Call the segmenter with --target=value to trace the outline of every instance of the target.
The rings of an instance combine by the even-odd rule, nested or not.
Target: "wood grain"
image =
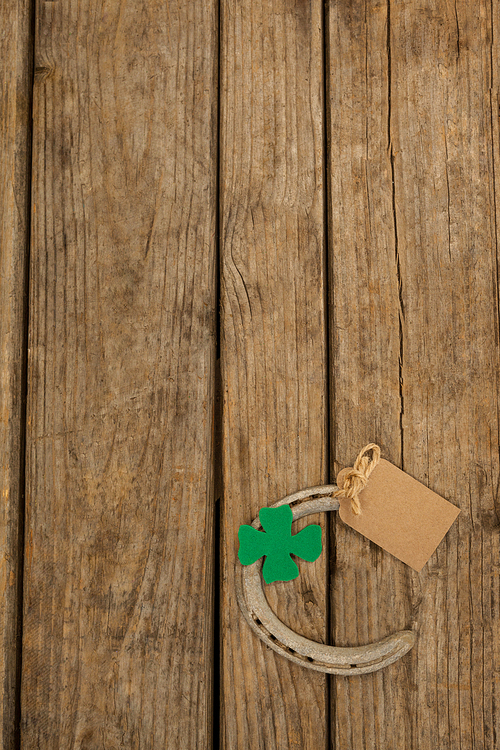
[[[17,740],[18,707],[17,698],[20,661],[20,611],[22,556],[22,530],[25,385],[27,276],[29,241],[29,182],[31,151],[32,26],[30,3],[24,0],[3,0],[0,5],[0,311],[0,443],[2,454],[0,469],[0,596],[2,604],[0,608],[0,746],[5,750],[14,750]]]
[[[459,518],[420,575],[416,574],[343,528],[337,527],[337,563],[333,611],[335,642],[347,646],[356,635],[382,636],[390,626],[414,624],[418,645],[402,660],[377,675],[336,681],[334,733],[338,748],[362,748],[498,748],[499,591],[498,506],[498,305],[493,145],[498,146],[498,93],[491,76],[498,66],[498,48],[492,44],[491,4],[425,2],[367,4],[363,8],[332,1],[329,13],[332,219],[332,355],[335,468],[352,461],[358,448],[370,439],[380,443],[387,458],[462,509]]]
[[[239,610],[235,594],[239,525],[252,522],[260,507],[271,505],[289,493],[326,481],[326,371],[322,155],[322,34],[321,3],[298,0],[226,0],[222,3],[221,68],[221,359],[222,363],[224,491],[222,511],[222,683],[221,706],[222,746],[228,750],[318,749],[326,746],[326,678],[297,666],[265,646],[250,629]],[[266,586],[266,594],[276,614],[296,632],[323,643],[326,637],[325,551],[316,563],[300,563],[300,576],[295,581]],[[325,523],[325,517],[311,516],[308,521]]]
[[[214,2],[73,1],[37,3],[34,117],[33,215],[30,309],[26,548],[22,696],[22,748],[208,748],[211,740],[213,545],[212,447],[215,338],[216,10]]]
[[[490,0],[383,0],[328,0],[324,29],[321,0],[221,0],[220,191],[217,195],[217,2],[74,0],[37,3],[32,207],[29,215],[32,42],[29,3],[0,3],[1,126],[0,205],[1,476],[0,565],[0,747],[26,749],[211,748],[219,732],[212,725],[214,559],[214,479],[220,485],[214,417],[216,370],[216,211],[220,208],[222,414],[221,745],[227,750],[321,750],[330,744],[337,750],[500,750],[499,347],[498,258],[500,139],[498,90],[500,6]],[[326,677],[287,661],[257,639],[238,609],[235,592],[239,526],[288,493],[329,481],[370,441],[378,442],[385,457],[462,509],[459,518],[419,575],[333,518],[329,546],[325,514],[295,524],[322,523],[325,548],[317,563],[301,563],[297,581],[265,587],[272,608],[287,625],[308,638],[341,646],[363,645],[412,626],[418,643],[403,659],[373,674],[332,678],[329,702]],[[23,619],[20,612],[24,432],[27,464]],[[31,236],[28,342],[25,298],[30,220]],[[29,390],[25,426],[22,398],[26,362]],[[21,676],[19,628],[24,624]]]
[[[487,748],[499,746],[498,676],[500,664],[498,505],[499,460],[498,447],[498,305],[492,117],[492,23],[490,2],[448,4],[419,0],[410,16],[398,2],[391,11],[392,116],[398,247],[401,266],[401,292],[404,314],[403,376],[404,469],[462,508],[460,516],[420,576],[413,576],[417,644],[412,665],[411,716],[413,743],[418,748]]]
[[[329,126],[328,158],[329,174],[330,346],[332,481],[343,466],[352,466],[361,447],[373,441],[381,447],[383,457],[401,467],[401,405],[399,374],[400,348],[398,274],[395,239],[389,127],[389,65],[387,45],[387,6],[374,0],[349,4],[331,1],[328,14]],[[369,643],[412,626],[408,569],[403,564],[342,523],[338,515],[333,518],[332,557],[335,561],[332,585],[332,642],[340,647]],[[359,677],[334,677],[332,693],[332,734],[335,747],[344,750],[413,748],[408,713],[410,690],[407,667],[409,655],[377,673]]]

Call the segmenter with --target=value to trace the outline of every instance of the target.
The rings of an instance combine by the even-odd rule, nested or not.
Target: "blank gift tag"
[[[440,496],[386,460],[381,459],[370,475],[366,487],[358,494],[362,513],[357,516],[352,512],[350,499],[340,497],[340,517],[348,525],[417,571],[420,571],[431,556],[459,514],[460,510]]]

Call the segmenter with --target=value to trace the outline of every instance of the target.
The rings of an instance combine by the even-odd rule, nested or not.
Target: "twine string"
[[[339,489],[331,496],[336,497],[345,497],[351,499],[351,509],[355,515],[361,515],[361,508],[359,498],[359,494],[365,487],[368,481],[370,474],[379,462],[381,454],[380,448],[377,444],[369,443],[359,453],[354,463],[353,467],[348,467],[341,470],[336,477],[336,482]],[[371,460],[365,454],[371,450],[372,454]]]

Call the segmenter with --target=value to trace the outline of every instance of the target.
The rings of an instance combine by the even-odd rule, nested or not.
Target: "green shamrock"
[[[321,533],[321,526],[314,524],[310,525],[293,536],[291,532],[293,513],[289,505],[283,505],[275,508],[262,508],[259,512],[259,519],[264,531],[259,531],[249,525],[241,525],[238,534],[240,545],[238,555],[240,562],[244,565],[250,565],[265,555],[263,567],[263,576],[266,583],[277,581],[290,581],[299,576],[299,568],[289,555],[293,554],[312,563],[320,556],[322,550]]]

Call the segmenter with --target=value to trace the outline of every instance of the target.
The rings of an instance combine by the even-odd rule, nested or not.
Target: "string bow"
[[[355,515],[361,515],[361,508],[359,498],[359,494],[365,487],[368,481],[370,474],[379,462],[381,453],[380,447],[376,444],[370,443],[359,452],[353,467],[348,467],[341,470],[336,477],[336,483],[339,488],[333,495],[333,497],[345,497],[351,499],[351,509]],[[365,454],[371,450],[372,454],[371,461]]]

